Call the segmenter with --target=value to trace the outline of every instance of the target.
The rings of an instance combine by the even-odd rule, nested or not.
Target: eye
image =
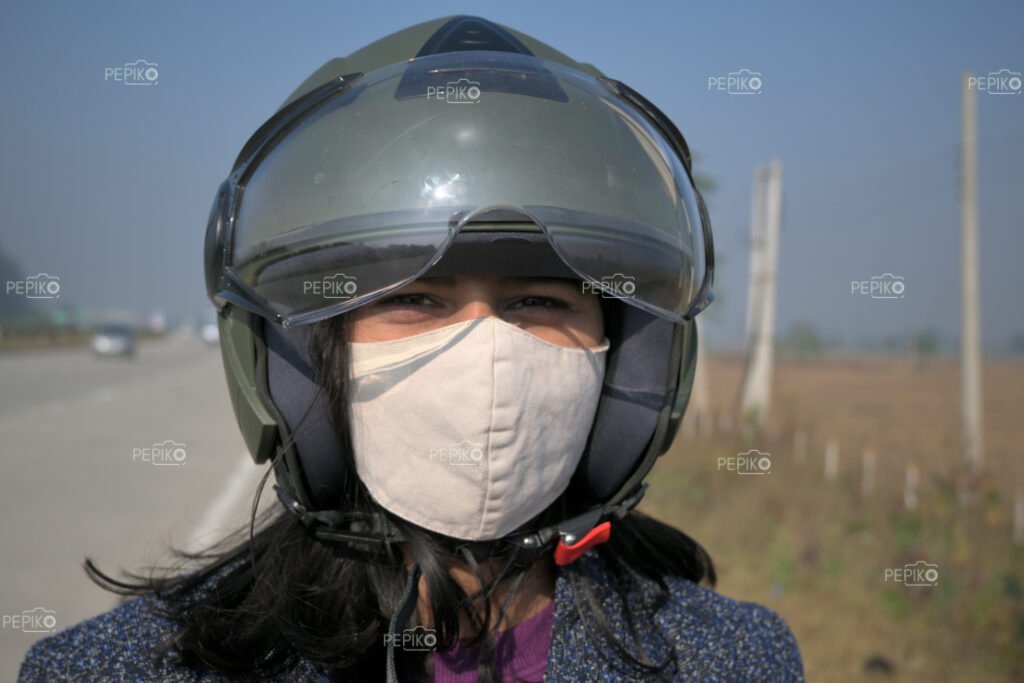
[[[385,298],[376,303],[377,305],[388,307],[419,307],[436,305],[436,301],[430,295],[419,293],[404,293]]]
[[[569,305],[564,301],[556,298],[544,296],[531,295],[520,298],[514,302],[508,307],[512,309],[536,308],[557,309],[568,309]]]

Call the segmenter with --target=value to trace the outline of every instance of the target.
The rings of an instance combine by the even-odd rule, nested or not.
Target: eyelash
[[[424,299],[429,298],[428,295],[411,293],[412,294],[402,294],[384,298],[379,303],[379,305],[400,306],[415,306],[416,304],[411,303],[401,300],[413,298],[420,298]]]
[[[551,297],[535,295],[528,295],[517,300],[514,305],[521,304],[525,301],[530,300],[544,301],[543,308],[550,308],[565,309],[569,308],[568,304],[561,300]]]

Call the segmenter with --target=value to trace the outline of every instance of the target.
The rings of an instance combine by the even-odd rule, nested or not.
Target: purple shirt
[[[506,681],[540,682],[544,677],[550,645],[555,603],[553,601],[540,612],[510,629],[495,634],[495,657],[502,679]],[[451,649],[434,652],[434,683],[475,683],[477,676],[478,657],[476,651],[468,649],[463,645],[469,639],[459,639]]]

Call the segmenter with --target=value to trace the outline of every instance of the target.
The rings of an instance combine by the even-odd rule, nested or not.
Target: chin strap
[[[418,586],[420,574],[420,566],[416,562],[411,567],[400,606],[392,615],[387,636],[386,683],[399,683],[394,657],[395,643],[401,641],[402,635],[401,631],[408,622],[418,602]]]
[[[576,560],[591,548],[609,540],[611,531],[611,519],[622,519],[629,511],[636,507],[645,494],[648,484],[644,481],[630,495],[617,503],[593,508],[584,513],[526,535],[519,535],[507,537],[510,541],[524,548],[543,548],[557,537],[558,541],[555,550],[555,561],[557,565],[564,566]]]
[[[591,548],[610,539],[612,519],[621,519],[641,501],[648,486],[646,482],[641,484],[628,496],[617,503],[595,507],[581,514],[533,532],[512,534],[496,540],[473,542],[457,542],[458,546],[467,548],[477,559],[486,557],[497,542],[508,542],[527,550],[542,551],[557,539],[555,550],[555,562],[560,566],[570,564]],[[275,484],[274,488],[281,502],[317,539],[330,543],[360,546],[371,550],[382,551],[390,545],[405,541],[401,531],[381,513],[325,511],[311,511],[302,505],[282,486]]]
[[[328,511],[310,511],[282,486],[275,484],[274,489],[282,505],[294,516],[318,539],[326,542],[368,547],[372,550],[382,550],[388,546],[405,541],[401,531],[383,515],[378,513]]]

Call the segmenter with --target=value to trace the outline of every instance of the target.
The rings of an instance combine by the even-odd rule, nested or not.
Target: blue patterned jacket
[[[673,598],[658,610],[647,608],[656,585],[641,582],[627,600],[635,614],[638,607],[645,618],[634,618],[637,640],[631,641],[620,598],[613,587],[605,564],[593,550],[574,563],[560,569],[556,583],[554,624],[545,681],[570,682],[591,681],[626,682],[656,680],[715,682],[803,681],[802,661],[795,638],[783,620],[765,607],[733,600],[684,579],[668,578]],[[112,610],[40,640],[30,648],[20,670],[19,683],[70,681],[162,681],[173,683],[222,681],[228,678],[210,671],[185,668],[172,657],[154,665],[149,650],[174,631],[174,624],[153,613],[155,597],[147,596],[131,600]],[[643,650],[651,660],[669,662],[660,677],[633,668],[596,636],[595,625],[583,625],[575,607],[570,579],[571,572],[582,572],[589,577],[615,634],[623,643],[636,643],[630,648],[634,655]],[[288,672],[261,680],[294,683],[330,681],[327,669],[300,659]]]

